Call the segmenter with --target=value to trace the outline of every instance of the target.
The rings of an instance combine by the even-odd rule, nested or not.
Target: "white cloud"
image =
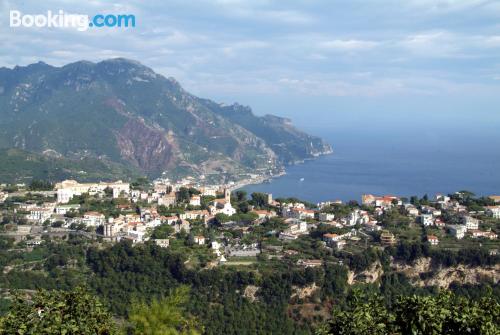
[[[419,56],[435,57],[436,56],[440,57],[456,55],[459,50],[460,50],[457,39],[454,35],[447,32],[439,31],[434,32],[424,32],[408,36],[398,43],[400,46]]]
[[[250,50],[267,48],[271,45],[267,42],[258,40],[248,40],[246,41],[239,41],[231,44],[222,48],[223,52],[226,56],[235,56],[238,52],[243,51],[247,52]]]
[[[319,96],[364,96],[410,94],[421,95],[456,92],[467,94],[466,88],[476,92],[490,92],[497,87],[493,81],[498,78],[497,57],[500,48],[499,21],[492,23],[456,27],[463,14],[476,13],[481,17],[487,4],[473,0],[466,7],[463,2],[439,0],[415,1],[393,9],[394,0],[382,1],[375,7],[394,10],[377,24],[348,13],[338,4],[338,11],[328,12],[324,8],[330,2],[296,2],[285,5],[281,2],[266,0],[245,1],[237,0],[199,1],[187,4],[178,0],[170,7],[164,3],[146,4],[138,0],[131,0],[124,9],[115,3],[95,0],[90,6],[83,2],[77,4],[78,11],[89,12],[105,9],[121,11],[130,10],[140,14],[140,25],[135,29],[126,30],[96,29],[83,33],[71,31],[23,29],[0,29],[0,40],[10,47],[0,49],[0,66],[23,65],[40,60],[57,65],[84,59],[95,61],[118,56],[136,59],[167,76],[174,76],[189,90],[207,97],[235,93],[263,94],[286,93]],[[71,1],[47,0],[47,8],[71,7]],[[436,13],[453,14],[452,24],[444,20],[430,20]],[[0,23],[5,24],[8,10],[3,1]],[[33,11],[41,8],[39,2]],[[419,20],[412,21],[416,14]],[[9,6],[16,6],[11,0]]]
[[[227,15],[240,18],[251,21],[264,21],[272,23],[293,24],[298,24],[300,25],[314,22],[315,18],[312,14],[305,11],[290,9],[279,9],[269,1],[259,1],[223,0],[218,0],[213,3],[220,10],[227,13]]]
[[[371,49],[377,46],[379,43],[373,41],[361,40],[356,40],[352,39],[348,40],[344,40],[336,39],[337,40],[324,41],[319,43],[319,47],[324,49],[344,51],[351,51]]]
[[[452,12],[461,11],[486,5],[492,1],[486,0],[408,0],[400,4],[402,5],[406,5],[411,7],[415,7],[425,11],[438,12],[445,13]]]
[[[489,47],[495,48],[500,47],[500,35],[495,35],[493,36],[489,36],[483,37],[481,42],[484,46]]]
[[[278,21],[286,23],[304,24],[313,22],[314,18],[310,15],[296,11],[288,10],[263,10],[255,13],[258,20],[263,18],[267,20],[274,21]]]
[[[461,58],[459,59],[485,58],[490,57],[492,52],[498,52],[490,49],[500,48],[500,36],[496,35],[483,35],[456,33],[448,31],[432,31],[430,32],[423,32],[407,36],[394,44],[395,47],[400,47],[418,57],[437,58]]]

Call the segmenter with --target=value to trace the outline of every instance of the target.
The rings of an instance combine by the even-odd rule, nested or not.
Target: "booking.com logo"
[[[93,16],[78,14],[69,14],[61,10],[55,13],[49,10],[47,14],[27,15],[23,15],[19,10],[10,10],[10,27],[34,27],[41,28],[45,27],[64,28],[74,28],[80,31],[85,31],[90,28],[115,27],[122,28],[135,27],[136,23],[135,15],[127,14],[121,14],[117,15],[113,14],[98,14]]]

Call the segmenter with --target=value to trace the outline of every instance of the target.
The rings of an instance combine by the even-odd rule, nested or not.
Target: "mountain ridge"
[[[6,149],[13,148],[40,154],[50,152],[72,160],[87,158],[99,159],[106,163],[122,165],[152,177],[163,175],[177,177],[188,175],[207,176],[220,182],[237,179],[249,174],[270,175],[295,162],[331,152],[331,146],[319,138],[308,135],[292,126],[291,120],[271,115],[255,116],[250,107],[238,104],[226,105],[193,95],[185,90],[173,77],[168,78],[134,60],[115,58],[98,62],[80,61],[57,67],[40,62],[20,67],[0,68],[0,148]]]

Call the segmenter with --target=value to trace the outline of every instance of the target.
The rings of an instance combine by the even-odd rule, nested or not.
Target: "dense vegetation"
[[[111,315],[104,307],[97,298],[81,288],[77,288],[70,291],[41,291],[36,294],[29,300],[25,297],[18,294],[13,297],[13,301],[9,311],[4,317],[0,319],[0,334],[10,335],[13,334],[31,334],[35,335],[42,334],[69,334],[92,335],[107,335],[116,334],[116,327]]]
[[[493,335],[500,333],[500,303],[491,296],[486,296],[477,300],[470,299],[448,293],[442,293],[436,296],[401,296],[393,301],[390,308],[385,304],[383,299],[377,295],[368,296],[356,293],[347,299],[346,305],[341,308],[335,308],[331,319],[324,328],[317,332],[318,335],[335,334],[353,335],[418,334],[447,334],[451,335],[460,334],[470,334]]]
[[[366,303],[376,302],[381,315],[387,314],[394,323],[389,323],[387,327],[401,327],[397,322],[400,309],[413,302],[418,306],[436,306],[437,288],[420,288],[412,286],[406,277],[388,270],[381,278],[379,287],[371,284],[348,285],[347,267],[330,262],[316,268],[302,268],[286,262],[265,261],[253,267],[220,267],[202,270],[185,266],[185,254],[174,249],[164,249],[150,243],[134,246],[127,242],[123,242],[103,248],[78,237],[73,237],[65,242],[48,242],[28,253],[12,251],[0,253],[4,272],[0,277],[1,286],[5,288],[32,289],[60,289],[69,291],[79,285],[87,285],[92,293],[97,296],[113,315],[125,321],[124,326],[130,332],[147,324],[161,323],[171,319],[170,315],[182,314],[184,318],[172,326],[178,331],[193,334],[200,331],[207,334],[311,334],[330,318],[333,306],[336,323],[329,323],[325,330],[334,333],[355,334],[336,330],[352,325],[347,317],[353,311],[361,311],[369,307],[352,305],[356,301]],[[378,259],[385,267],[391,258],[412,260],[412,253],[405,250],[417,250],[422,246],[400,246],[384,251],[369,248],[367,252],[354,255],[342,253],[335,255],[351,268],[361,271]],[[498,285],[486,282],[479,285],[469,285],[453,284],[450,289],[457,294],[453,298],[467,308],[474,309],[478,300],[490,295],[489,305],[481,305],[489,309],[498,307],[491,299],[498,299],[500,291]],[[477,264],[492,264],[499,261],[492,256],[473,256],[465,251],[461,253],[451,252],[456,262],[479,262]],[[301,298],[294,293],[299,287],[319,287],[309,296]],[[5,310],[11,304],[11,312],[19,307],[17,301],[3,300]],[[380,294],[385,298],[358,298],[355,290],[362,290],[367,297]],[[498,325],[494,308],[488,322]],[[12,242],[3,239],[2,245],[6,248],[12,247]],[[439,324],[448,324],[450,320],[442,319]],[[363,314],[355,320],[362,323]],[[415,334],[429,334],[424,331]],[[477,321],[471,319],[470,325]],[[184,287],[190,287],[189,293]],[[444,308],[449,305],[440,304]]]
[[[18,149],[0,149],[0,180],[10,182],[24,182],[32,178],[38,180],[48,180],[55,181],[67,179],[77,179],[81,181],[111,180],[119,176],[126,178],[131,178],[140,174],[132,168],[127,167],[100,159],[88,157],[78,159],[74,159],[58,157],[48,157],[41,154],[25,151]]]
[[[151,299],[164,296],[174,287],[184,284],[192,286],[192,296],[187,308],[195,315],[199,316],[207,334],[217,334],[221,332],[228,334],[235,334],[239,333],[254,334],[263,329],[275,333],[293,333],[294,326],[286,314],[287,301],[291,293],[291,285],[296,281],[292,276],[284,274],[266,276],[260,279],[251,271],[226,271],[220,268],[208,271],[196,271],[186,269],[180,256],[151,244],[134,247],[127,243],[120,243],[106,250],[91,249],[88,253],[87,261],[94,274],[90,284],[99,295],[109,301],[113,312],[124,317],[128,314],[130,303],[137,297]],[[247,285],[263,285],[259,296],[259,302],[252,303],[241,295]]]
[[[185,286],[181,286],[160,299],[153,298],[150,303],[143,301],[132,302],[128,318],[118,326],[112,319],[111,315],[96,298],[83,288],[78,288],[70,292],[58,291],[40,291],[30,299],[16,295],[8,313],[0,319],[0,334],[79,334],[83,335],[140,334],[197,335],[203,332],[205,328],[185,308],[189,298],[189,289]],[[423,335],[442,334],[464,334],[495,335],[499,333],[500,317],[500,303],[489,295],[474,299],[443,292],[435,296],[400,296],[388,307],[382,298],[376,294],[368,295],[355,289],[347,298],[345,304],[334,306],[332,318],[316,330],[317,335],[341,334],[352,335],[419,334]],[[274,333],[266,327],[255,327],[251,329],[240,328],[234,331],[240,334]],[[252,319],[253,324],[259,324],[260,320]],[[292,333],[290,328],[286,333]]]
[[[75,235],[51,240],[45,235],[43,244],[27,251],[23,242],[16,245],[10,239],[0,238],[0,285],[4,293],[0,302],[0,314],[31,308],[29,304],[21,308],[21,300],[11,300],[15,290],[31,296],[36,289],[57,290],[61,299],[76,286],[88,286],[88,294],[99,297],[102,304],[119,322],[119,328],[128,333],[154,334],[146,327],[165,327],[165,332],[173,334],[310,334],[316,332],[339,334],[407,334],[441,334],[468,328],[470,333],[494,334],[491,329],[498,326],[498,306],[500,286],[492,281],[479,279],[477,284],[450,283],[448,294],[434,286],[418,286],[408,277],[392,268],[395,263],[410,265],[421,258],[430,258],[429,272],[418,273],[419,279],[431,278],[444,267],[463,265],[470,267],[492,267],[499,263],[500,257],[487,248],[471,244],[453,249],[432,247],[425,242],[426,228],[411,228],[399,207],[389,211],[381,218],[385,227],[396,230],[413,229],[415,233],[412,238],[401,237],[395,247],[377,248],[380,232],[368,232],[364,238],[374,242],[363,246],[362,239],[356,247],[342,250],[330,250],[322,246],[323,233],[345,233],[351,230],[320,223],[307,235],[286,243],[278,242],[277,233],[287,227],[283,218],[276,217],[251,226],[244,234],[238,227],[229,228],[221,224],[233,220],[241,223],[257,218],[250,208],[277,210],[268,204],[266,194],[252,193],[249,199],[244,191],[233,193],[232,202],[239,212],[231,217],[218,215],[218,224],[206,226],[198,220],[191,221],[191,232],[181,231],[171,238],[169,248],[165,249],[150,242],[133,246],[128,241],[111,245],[99,240],[91,240]],[[264,251],[245,265],[214,265],[215,255],[209,247],[196,245],[192,237],[199,234],[216,241],[227,237],[247,245],[254,243]],[[96,210],[114,218],[121,213],[138,213],[141,204],[134,204],[125,199],[96,199],[82,194],[71,201],[80,205],[80,212]],[[358,206],[353,202],[345,205],[331,205],[325,210],[340,217]],[[0,206],[4,209],[11,209],[14,200],[42,202],[43,197],[28,193],[21,198],[13,197]],[[174,232],[170,225],[160,225],[149,233],[156,238],[169,238]],[[383,270],[375,282],[363,281],[363,273],[369,271],[375,263]],[[302,267],[299,260],[320,259],[322,264],[316,267]],[[169,209],[160,205],[158,211],[164,215],[187,210],[181,206]],[[32,181],[30,188],[36,190],[49,188],[49,182]],[[132,187],[139,189],[151,187],[146,180],[137,180]],[[440,314],[430,322],[423,318],[427,310]],[[181,196],[186,202],[195,191],[185,187]],[[464,319],[453,306],[472,313]],[[484,200],[467,198],[472,207]],[[209,200],[203,198],[200,208],[205,209]],[[292,199],[277,199],[281,202],[299,202]],[[361,276],[351,283],[353,272]],[[280,253],[273,253],[273,247],[283,248]],[[486,311],[490,312],[489,316],[480,317]],[[10,223],[2,226],[5,230]],[[426,199],[413,199],[420,202]]]

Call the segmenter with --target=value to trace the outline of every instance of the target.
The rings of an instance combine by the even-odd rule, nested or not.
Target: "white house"
[[[462,239],[464,237],[467,230],[466,226],[464,225],[450,225],[448,227],[452,236],[453,236],[458,239]]]
[[[327,233],[323,235],[323,239],[329,246],[333,246],[334,242],[340,241],[342,239],[342,235]]]
[[[332,248],[339,250],[343,249],[347,243],[346,241],[342,239],[342,240],[335,241],[331,243]]]
[[[407,207],[407,211],[408,215],[410,215],[415,217],[419,215],[419,211],[416,207],[412,206],[411,207]]]
[[[230,216],[236,213],[236,209],[233,208],[231,204],[230,197],[230,192],[227,188],[224,192],[225,196],[224,199],[216,199],[213,201],[211,206],[209,206],[209,210],[211,215],[215,215],[221,213]]]
[[[257,214],[259,219],[262,220],[271,218],[276,216],[276,212],[272,211],[264,210],[254,210],[251,212]]]
[[[434,224],[433,214],[423,214],[419,217],[420,219],[420,223],[424,226],[430,226]]]
[[[119,197],[121,193],[128,194],[130,190],[130,186],[129,183],[125,183],[120,180],[115,182],[105,183],[107,182],[93,183],[79,183],[74,180],[67,180],[56,184],[55,187],[57,191],[57,203],[66,203],[70,201],[75,195],[80,195],[84,193],[96,194],[103,191],[108,188],[112,189],[114,198]]]
[[[435,197],[435,201],[439,203],[446,204],[451,200],[449,196],[444,195],[440,194],[436,194]]]
[[[40,207],[36,207],[31,209],[30,210],[30,214],[27,215],[27,219],[34,222],[38,223],[42,223],[50,218],[53,212],[53,209],[51,208]]]
[[[479,229],[479,220],[467,215],[462,217],[462,220],[468,230],[475,230]]]
[[[285,208],[282,213],[283,217],[286,218],[293,218],[302,220],[308,218],[314,218],[315,214],[315,210],[310,210],[303,208],[293,207],[291,208]]]
[[[382,227],[376,224],[379,222],[375,221],[369,221],[365,223],[364,223],[363,227],[368,231],[374,232],[372,231],[378,231],[382,230]]]
[[[279,234],[279,238],[285,240],[292,240],[296,239],[301,235],[307,233],[308,229],[307,224],[307,222],[295,219],[290,218],[290,219],[285,220],[285,223],[289,224],[289,227],[284,231]]]
[[[82,222],[88,226],[99,226],[104,224],[105,222],[105,217],[102,213],[96,212],[86,212],[83,217],[83,218]]]
[[[176,198],[175,193],[171,193],[160,196],[158,199],[158,205],[162,205],[168,207],[176,204]]]
[[[307,232],[307,222],[303,221],[299,221],[299,222],[293,224],[289,226],[288,231],[292,233],[293,234],[302,234]]]
[[[146,236],[147,232],[144,226],[139,226],[139,225],[134,228],[136,229],[132,229],[127,232],[127,236],[134,241],[132,242],[135,243],[142,242],[146,240]]]
[[[168,248],[169,246],[169,239],[155,239],[154,241],[156,245],[157,245],[163,248]]]
[[[198,244],[199,245],[204,245],[206,240],[204,236],[198,235],[196,236],[194,236],[194,243]]]
[[[109,222],[104,224],[104,227],[103,232],[105,237],[113,237],[117,234],[118,230],[118,226],[113,223],[112,221]]]
[[[72,204],[70,205],[59,205],[55,207],[55,213],[60,215],[64,215],[68,212],[73,211],[71,210],[77,211],[80,207],[80,205],[78,204]]]
[[[199,189],[201,193],[201,195],[206,196],[214,196],[215,198],[217,191],[217,187],[213,186],[204,186]]]
[[[205,219],[209,216],[209,212],[206,210],[193,210],[191,211],[187,211],[184,213],[179,214],[179,217],[184,220],[193,220],[200,219],[204,220]]]
[[[285,232],[280,232],[279,237],[279,239],[284,240],[296,240],[299,236],[300,235],[289,233],[291,232],[283,231]]]
[[[347,218],[343,220],[346,226],[353,226],[357,224],[364,224],[370,221],[369,215],[366,211],[362,211],[362,210],[357,209],[352,212],[351,212]]]
[[[325,221],[329,222],[334,220],[335,216],[334,214],[330,213],[319,213],[318,217],[320,221]]]
[[[434,235],[427,235],[427,240],[430,244],[434,246],[439,244],[439,239]]]
[[[362,196],[362,204],[364,205],[380,207],[387,208],[391,208],[394,204],[395,202],[398,206],[402,205],[402,202],[398,197],[390,195],[380,196],[375,196],[371,194],[365,194],[363,195]]]
[[[231,246],[227,248],[226,249],[226,253],[231,257],[254,257],[260,254],[261,250],[259,249],[257,244],[254,244],[250,245],[243,245]]]
[[[200,206],[201,204],[201,197],[198,195],[194,195],[190,197],[189,205],[194,206]]]
[[[487,209],[487,213],[492,216],[492,217],[496,219],[500,219],[500,206],[488,206]]]
[[[1,192],[0,190],[0,203],[3,203],[6,199],[7,201],[8,195],[9,194],[5,192]]]
[[[172,225],[179,221],[179,217],[175,216],[161,216],[160,219],[162,223],[166,223],[167,224]]]
[[[189,232],[190,230],[190,225],[189,221],[183,220],[180,221],[182,222],[174,224],[174,229],[175,233],[178,233],[182,231],[183,229],[185,232]]]

